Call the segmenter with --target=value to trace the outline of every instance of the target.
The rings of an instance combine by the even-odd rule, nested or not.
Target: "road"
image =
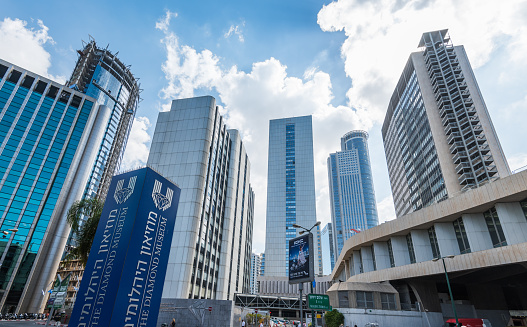
[[[31,321],[16,321],[4,320],[0,320],[0,327],[43,327],[45,324],[45,320]]]

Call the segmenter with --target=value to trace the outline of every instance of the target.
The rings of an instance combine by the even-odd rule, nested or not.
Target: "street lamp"
[[[452,307],[454,314],[456,322],[456,327],[460,327],[461,326],[459,323],[455,306],[454,300],[450,283],[447,271],[446,265],[444,259],[446,258],[450,258],[448,259],[454,258],[454,255],[448,255],[448,256],[437,258],[431,260],[435,262],[441,259],[443,264],[445,274],[448,288],[452,305]]]
[[[312,235],[311,230],[314,228],[320,225],[322,223],[318,220],[312,227],[308,229],[304,227],[297,224],[293,224],[291,227],[303,229],[299,232],[299,236],[306,232]],[[300,313],[301,317],[300,322],[301,320],[301,326],[303,326],[303,302],[302,295],[303,287],[303,283],[299,283],[300,299]],[[313,324],[314,313],[313,309],[311,313],[312,317],[312,326]],[[313,284],[311,281],[311,294],[313,294]],[[312,249],[309,250],[312,251]]]

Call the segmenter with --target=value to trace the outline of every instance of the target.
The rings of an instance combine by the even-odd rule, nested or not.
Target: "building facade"
[[[5,312],[42,312],[44,299],[41,292],[52,281],[68,236],[69,228],[65,220],[66,211],[73,202],[81,198],[91,170],[85,163],[93,162],[104,133],[105,124],[110,116],[109,108],[97,105],[96,99],[1,60],[0,61],[0,231],[15,230],[0,240],[0,311]]]
[[[427,313],[426,319],[431,326],[443,326],[446,320],[454,318],[449,290],[451,288],[455,306],[459,317],[468,318],[484,318],[490,320],[492,326],[512,326],[511,320],[522,319],[527,309],[527,230],[527,169],[470,190],[355,235],[347,241],[337,261],[331,278],[334,283],[327,293],[338,293],[342,290],[355,290],[355,283],[391,284],[397,291],[402,310],[419,310]],[[339,296],[331,297],[332,307],[347,307],[340,294],[334,294]],[[449,286],[446,281],[445,270],[448,270]]]
[[[170,111],[159,113],[147,164],[179,185],[182,190],[162,298],[229,300],[233,298],[234,293],[249,293],[250,278],[254,205],[254,195],[250,183],[250,163],[238,131],[227,129],[212,96],[174,100]]]
[[[263,254],[260,254],[252,253],[251,258],[251,263],[250,284],[250,293],[253,294],[258,294],[259,287],[258,286],[258,276],[262,276],[262,262]]]
[[[329,186],[331,191],[330,198],[335,253],[338,256],[346,240],[356,233],[378,225],[378,218],[368,146],[367,142],[368,134],[364,131],[355,130],[345,134],[341,139],[341,151],[330,154],[327,162]]]
[[[91,40],[83,49],[78,51],[79,56],[74,70],[66,85],[96,99],[97,104],[109,107],[110,111],[110,118],[106,123],[106,128],[104,138],[101,142],[96,160],[91,168],[90,178],[86,186],[84,197],[97,197],[104,200],[114,173],[118,169],[125,150],[127,141],[140,100],[140,85],[127,66],[106,48],[98,47],[95,41]]]
[[[328,223],[322,230],[321,236],[323,269],[323,274],[327,275],[331,274],[335,264],[336,253],[335,252],[335,244],[333,234],[333,228],[331,223]]]
[[[316,223],[316,219],[313,144],[312,121],[312,116],[299,117],[271,120],[269,130],[268,178],[267,193],[265,264],[265,276],[288,276],[288,264],[289,260],[288,245],[289,240],[298,236],[300,231],[293,227],[294,223],[309,229]],[[322,256],[320,250],[320,230],[318,225],[314,231],[315,251],[315,274],[322,274]]]
[[[388,109],[382,129],[383,139],[397,217],[406,214],[494,180],[510,175],[510,170],[501,147],[463,46],[453,46],[447,30],[424,33],[419,44],[421,51],[411,54],[389,103]]]

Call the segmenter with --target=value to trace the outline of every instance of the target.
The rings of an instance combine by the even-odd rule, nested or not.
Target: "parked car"
[[[472,318],[459,318],[458,320],[462,327],[492,327],[490,321],[486,319]],[[455,327],[456,325],[456,320],[454,319],[450,319],[446,321],[446,326],[449,327]]]

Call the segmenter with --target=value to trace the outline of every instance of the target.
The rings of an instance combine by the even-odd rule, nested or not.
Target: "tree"
[[[344,323],[344,315],[334,308],[332,311],[326,312],[325,317],[324,315],[325,321],[328,327],[338,327],[342,324]]]
[[[94,239],[104,204],[104,202],[96,198],[88,198],[75,202],[68,211],[67,216],[67,222],[70,225],[75,236],[76,245],[69,253],[66,257],[66,259],[79,259],[84,266],[86,265],[91,247]]]

